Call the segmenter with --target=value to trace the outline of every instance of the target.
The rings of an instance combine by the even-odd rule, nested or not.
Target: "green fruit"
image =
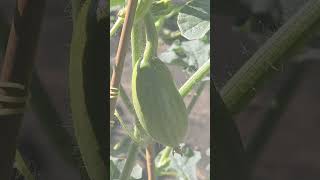
[[[187,111],[184,102],[177,89],[171,75],[170,71],[164,63],[158,59],[154,58],[146,62],[139,60],[136,64],[133,71],[132,88],[132,94],[133,104],[139,120],[142,126],[146,131],[155,141],[165,145],[174,147],[183,141],[187,131],[188,126],[187,115]]]
[[[153,0],[139,0],[138,3],[138,4],[135,15],[135,23],[140,22],[138,21],[143,20],[144,17],[151,7]]]

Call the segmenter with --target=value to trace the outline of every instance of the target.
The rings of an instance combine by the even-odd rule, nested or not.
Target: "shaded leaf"
[[[186,4],[179,13],[177,22],[180,30],[183,36],[189,40],[200,39],[205,36],[205,35],[210,29],[210,1],[208,0],[193,0]]]

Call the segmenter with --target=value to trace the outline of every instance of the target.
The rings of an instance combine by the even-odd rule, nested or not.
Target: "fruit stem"
[[[148,63],[152,58],[152,57],[156,55],[156,53],[158,45],[158,36],[155,24],[151,12],[149,12],[145,15],[144,19],[145,21],[146,39],[146,45],[143,57],[143,61],[142,64]]]
[[[137,61],[138,61],[142,54],[141,43],[142,45],[141,40],[144,39],[140,36],[142,35],[141,33],[142,25],[143,24],[139,23],[133,26],[131,34],[131,43],[132,61],[132,67],[133,69],[135,65]]]

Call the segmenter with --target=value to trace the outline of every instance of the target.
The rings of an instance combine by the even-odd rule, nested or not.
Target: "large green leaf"
[[[178,16],[178,18],[177,22],[182,35],[186,38],[190,40],[199,39],[205,36],[205,35],[210,29],[210,1],[208,0],[194,0],[189,2],[181,9],[181,10]]]

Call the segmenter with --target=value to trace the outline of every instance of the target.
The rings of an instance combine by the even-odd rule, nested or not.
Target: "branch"
[[[286,23],[256,52],[226,84],[221,91],[222,96],[224,101],[231,113],[236,113],[240,111],[256,93],[256,88],[265,80],[267,76],[278,70],[277,66],[283,61],[287,59],[295,53],[297,49],[302,47],[319,29],[320,19],[320,0],[310,0],[303,8]]]

